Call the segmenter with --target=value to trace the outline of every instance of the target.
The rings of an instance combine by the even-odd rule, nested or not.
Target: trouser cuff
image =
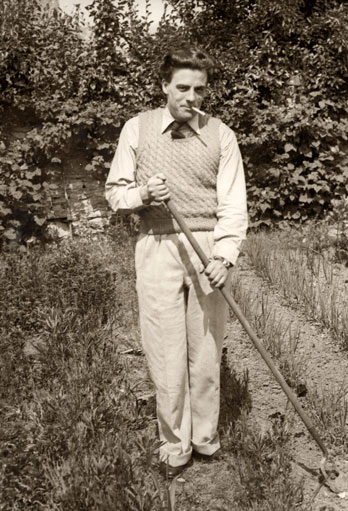
[[[159,458],[160,462],[168,463],[170,466],[175,467],[184,465],[191,459],[192,455],[192,450],[189,451],[191,452],[180,454],[169,454],[166,448],[164,447],[160,449]]]

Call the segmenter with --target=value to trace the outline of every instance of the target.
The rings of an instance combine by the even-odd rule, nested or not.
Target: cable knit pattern
[[[214,229],[216,222],[217,197],[216,190],[216,179],[220,155],[219,126],[220,120],[208,116],[200,117],[200,134],[185,139],[172,139],[170,132],[161,133],[163,109],[157,109],[139,114],[139,144],[137,153],[136,180],[139,186],[146,184],[149,178],[158,173],[163,173],[167,178],[167,183],[171,191],[171,197],[192,231],[206,231]],[[140,211],[140,231],[149,234],[168,234],[176,232],[180,232],[180,228],[172,218],[165,206],[148,206]]]

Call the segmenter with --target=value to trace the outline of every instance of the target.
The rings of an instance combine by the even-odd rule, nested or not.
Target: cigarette
[[[192,110],[201,115],[204,116],[206,115],[206,113],[202,111],[195,107],[191,107]]]

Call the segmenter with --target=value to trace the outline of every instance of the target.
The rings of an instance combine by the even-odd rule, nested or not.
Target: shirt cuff
[[[134,207],[136,208],[141,207],[145,205],[147,205],[147,203],[142,200],[140,192],[140,187],[136,187],[135,189],[134,187],[134,195],[133,199]]]
[[[234,265],[236,262],[240,251],[236,244],[229,241],[224,240],[220,240],[215,242],[212,255],[213,257],[217,256],[225,259]]]
[[[137,187],[130,187],[125,190],[122,190],[122,196],[119,189],[112,189],[106,190],[105,196],[111,207],[114,211],[119,212],[125,214],[131,213],[145,206],[142,200],[140,193],[140,189]]]

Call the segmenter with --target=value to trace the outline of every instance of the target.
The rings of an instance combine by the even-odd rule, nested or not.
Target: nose
[[[196,95],[194,89],[190,89],[187,93],[187,94],[186,98],[189,103],[194,103],[196,99]]]

